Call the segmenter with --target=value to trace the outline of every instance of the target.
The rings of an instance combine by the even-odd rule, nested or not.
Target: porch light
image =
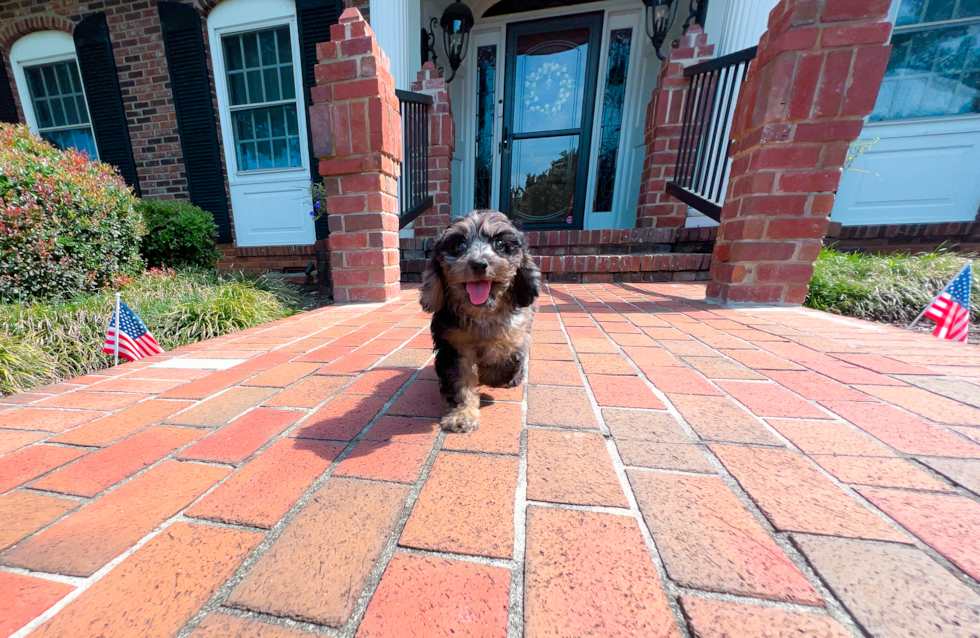
[[[673,23],[673,19],[676,14],[676,8],[672,15],[670,10],[674,0],[642,0],[645,7],[645,20],[646,32],[652,43],[659,60],[665,59],[660,50]]]
[[[471,9],[460,0],[456,0],[446,8],[439,23],[443,31],[444,47],[448,57],[452,73],[446,81],[450,82],[454,79],[456,71],[466,56],[468,45],[469,34],[475,22]],[[431,33],[435,28],[435,19],[433,18],[430,24]],[[429,37],[434,40],[434,33]]]

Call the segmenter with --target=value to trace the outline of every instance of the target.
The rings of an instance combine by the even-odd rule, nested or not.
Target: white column
[[[767,28],[770,11],[778,4],[779,0],[728,0],[715,53],[716,57],[733,53],[758,44],[761,37]]]
[[[409,38],[419,39],[419,31],[410,32],[408,28],[410,21],[409,2],[418,2],[418,0],[370,0],[370,24],[380,46],[388,56],[391,64],[391,69],[397,89],[408,90],[411,82],[410,71],[410,60],[411,50]]]

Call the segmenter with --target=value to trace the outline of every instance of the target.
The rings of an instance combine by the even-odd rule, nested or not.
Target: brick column
[[[684,68],[711,57],[715,45],[706,45],[707,37],[699,25],[693,25],[675,42],[662,66],[658,82],[648,105],[645,124],[646,153],[643,167],[636,220],[636,228],[659,227],[682,227],[686,224],[687,205],[665,193],[666,183],[673,175],[679,148],[684,104],[690,82],[683,74]]]
[[[312,90],[313,105],[309,110],[314,149],[326,189],[331,273],[335,301],[339,303],[389,300],[399,293],[397,192],[396,185],[401,159],[401,117],[387,57],[379,47],[372,31],[357,9],[349,8],[342,13],[339,24],[331,26],[331,41],[317,44],[318,64],[315,69],[317,84]]]
[[[417,80],[410,85],[412,91],[430,95],[433,99],[433,104],[429,112],[429,141],[428,152],[429,190],[434,200],[432,208],[422,213],[414,222],[414,237],[436,236],[451,223],[452,185],[451,163],[455,145],[455,132],[448,87],[440,72],[436,68],[432,62],[427,62],[417,76]]]
[[[793,305],[803,303],[822,243],[850,142],[860,135],[864,119],[873,109],[890,53],[888,41],[891,26],[886,19],[890,0],[782,0],[771,12],[768,28],[739,96],[732,131],[732,170],[711,267],[712,281],[708,287],[708,298],[726,303],[757,302]]]

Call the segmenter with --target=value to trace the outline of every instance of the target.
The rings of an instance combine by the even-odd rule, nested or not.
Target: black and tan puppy
[[[529,353],[535,299],[539,295],[540,273],[530,254],[526,237],[499,211],[473,211],[450,225],[435,242],[431,259],[423,275],[420,302],[424,310],[432,313],[431,330],[436,353],[435,366],[440,382],[441,394],[449,407],[441,422],[443,429],[453,432],[470,432],[480,426],[478,386],[513,387],[521,383]]]

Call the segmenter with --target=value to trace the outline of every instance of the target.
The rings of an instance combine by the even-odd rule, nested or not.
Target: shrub
[[[154,336],[166,350],[241,330],[288,316],[301,309],[302,300],[295,288],[286,283],[245,274],[222,274],[213,270],[159,271],[148,272],[132,280],[122,291],[123,300],[142,318]],[[0,304],[0,394],[19,392],[48,383],[92,372],[112,365],[113,356],[100,352],[115,304],[112,291],[93,295],[82,295],[67,301]]]
[[[838,314],[877,321],[896,323],[907,323],[912,321],[959,271],[965,263],[965,256],[942,251],[912,255],[874,255],[846,253],[825,248],[818,257],[805,306]],[[980,321],[980,278],[974,269],[971,294],[971,321]]]
[[[109,165],[98,162],[75,150],[61,151],[32,134],[25,125],[0,125],[0,301],[69,297],[80,292],[90,293],[105,289],[116,281],[140,272],[142,264],[139,252],[139,238],[145,232],[142,220],[135,210],[136,199],[128,187]]]
[[[220,254],[216,247],[217,227],[210,213],[187,202],[172,200],[167,201],[141,200],[137,207],[146,224],[147,234],[142,238],[141,251],[150,266],[155,267],[165,266],[174,267],[190,266],[213,267]]]

